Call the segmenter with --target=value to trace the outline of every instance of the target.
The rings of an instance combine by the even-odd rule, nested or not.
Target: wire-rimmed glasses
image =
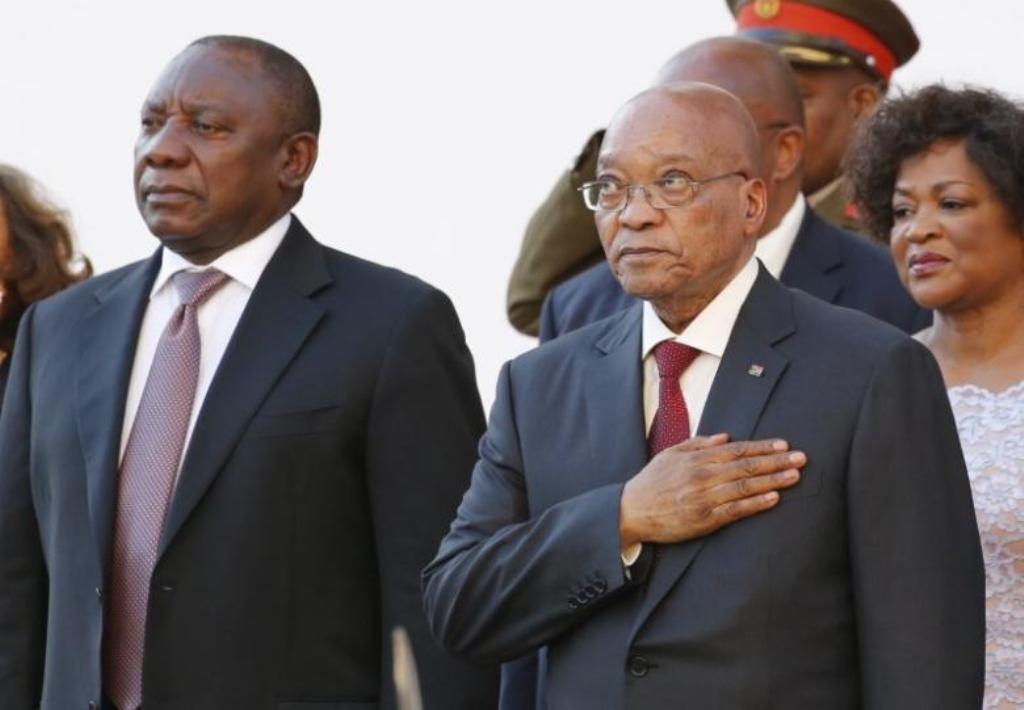
[[[681,175],[665,177],[646,184],[631,184],[625,185],[610,179],[590,181],[578,188],[588,209],[597,212],[619,211],[624,208],[628,202],[630,193],[635,190],[642,190],[650,206],[659,209],[685,206],[695,199],[701,186],[716,181],[736,176],[748,179],[746,172],[734,171],[701,180],[697,180]]]

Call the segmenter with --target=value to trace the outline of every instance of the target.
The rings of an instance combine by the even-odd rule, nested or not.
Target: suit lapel
[[[830,303],[835,303],[840,293],[842,285],[842,268],[844,261],[841,246],[834,231],[827,227],[808,205],[801,226],[780,278],[781,282],[789,287],[798,289]]]
[[[607,478],[599,477],[591,480],[593,487],[626,480],[640,471],[646,461],[646,446],[642,397],[641,336],[642,326],[641,307],[638,303],[621,314],[604,336],[594,343],[597,355],[587,370],[585,393],[585,407],[590,448],[594,461],[594,470],[607,473]]]
[[[320,247],[293,215],[292,226],[255,288],[214,377],[197,419],[166,520],[159,548],[161,556],[222,468],[245,428],[279,377],[300,349],[324,314],[324,308],[309,297],[332,282]]]
[[[713,383],[697,432],[702,435],[724,432],[729,434],[731,442],[750,438],[776,384],[788,366],[789,359],[772,346],[794,332],[791,295],[762,268],[757,279],[740,312]],[[634,635],[649,615],[685,572],[703,546],[706,538],[698,538],[680,544],[664,546],[650,578],[633,630]]]
[[[161,263],[159,250],[155,256],[129,269],[125,277],[108,288],[95,294],[96,306],[82,321],[76,364],[76,405],[79,434],[86,468],[88,503],[91,523],[102,569],[108,568],[116,493],[117,472],[125,405],[139,331],[151,288]]]

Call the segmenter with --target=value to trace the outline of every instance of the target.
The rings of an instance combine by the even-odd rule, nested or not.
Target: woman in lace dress
[[[857,201],[873,234],[888,241],[903,283],[921,306],[934,310],[934,325],[916,335],[933,352],[945,377],[971,481],[986,562],[987,636],[985,709],[1024,708],[1024,110],[995,92],[974,89],[952,90],[937,84],[888,102],[862,131],[848,161]]]

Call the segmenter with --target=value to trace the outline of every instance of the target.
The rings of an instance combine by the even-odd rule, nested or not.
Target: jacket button
[[[580,606],[579,600],[574,597],[570,597],[568,600],[568,605],[571,610],[577,610]]]
[[[607,584],[604,580],[600,580],[594,584],[596,590],[599,594],[603,594],[607,588]]]
[[[98,705],[95,701],[90,701],[88,704],[88,710],[98,710]]]
[[[650,666],[649,662],[642,656],[638,655],[631,655],[627,662],[628,671],[631,676],[639,678],[646,676],[649,670]]]
[[[98,600],[102,603],[103,597],[103,593],[101,588],[100,587],[96,587],[94,591],[96,596]]]

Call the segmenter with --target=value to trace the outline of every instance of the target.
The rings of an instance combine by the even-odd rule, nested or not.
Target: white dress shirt
[[[209,265],[197,266],[164,247],[162,251],[160,270],[154,282],[138,336],[137,346],[126,401],[119,460],[123,459],[128,440],[160,338],[180,300],[171,278],[176,272],[218,269],[230,278],[199,307],[197,317],[201,343],[200,363],[196,390],[183,451],[187,449],[197,417],[213,378],[255,286],[273,255],[282,242],[291,222],[291,214],[286,214],[261,234],[222,255]]]
[[[645,432],[649,432],[658,407],[660,378],[653,350],[656,345],[669,339],[699,350],[700,354],[680,376],[679,382],[689,417],[691,434],[696,432],[713,382],[716,375],[741,307],[750,293],[758,274],[758,260],[753,256],[715,298],[678,334],[669,329],[660,319],[649,302],[643,302],[642,323],[643,402],[645,422]],[[622,551],[622,559],[627,568],[635,562],[643,548],[639,543]]]
[[[806,201],[803,195],[798,195],[791,206],[777,226],[770,232],[759,238],[755,250],[755,256],[761,261],[772,276],[778,279],[782,273],[802,224],[807,210]]]

